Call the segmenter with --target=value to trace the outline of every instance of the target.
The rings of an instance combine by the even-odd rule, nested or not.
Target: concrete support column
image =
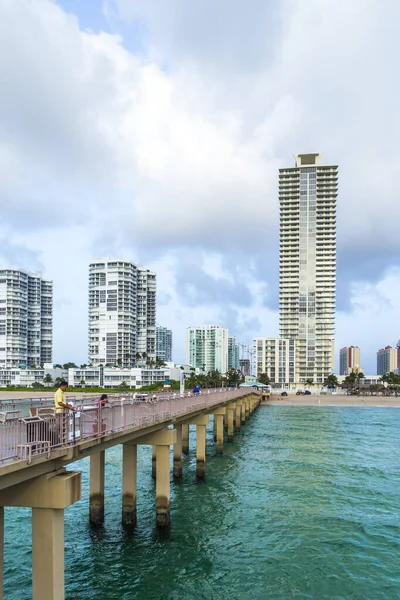
[[[104,522],[104,485],[105,463],[105,451],[98,451],[90,456],[90,488],[89,511],[89,519],[92,524],[99,524]]]
[[[165,445],[156,445],[156,468],[157,472],[156,477],[156,525],[159,527],[166,527],[170,525],[170,467],[169,446]]]
[[[206,449],[206,425],[201,424],[197,424],[196,435],[196,476],[198,480],[203,480],[205,477],[205,471]]]
[[[214,440],[215,443],[217,440],[217,423],[215,418],[215,414],[214,416],[213,423]]]
[[[231,406],[232,405],[228,406],[228,442],[232,442],[234,438],[234,421],[235,405]]]
[[[156,480],[156,447],[154,444],[152,447],[152,479]]]
[[[177,429],[165,429],[146,435],[140,438],[136,438],[131,442],[137,445],[151,445],[156,448],[156,526],[163,527],[169,526],[170,522],[170,458],[169,454],[170,446],[175,444],[177,440]]]
[[[40,508],[32,508],[32,600],[64,600],[64,509]]]
[[[249,418],[250,412],[250,403],[248,399],[246,399],[245,402],[245,410],[246,422]]]
[[[224,418],[222,414],[214,414],[214,419],[216,423],[216,446],[217,454],[223,454],[223,418]]]
[[[180,480],[182,477],[182,433],[183,425],[175,425],[174,428],[176,431],[176,442],[174,446],[173,455],[173,474],[174,480]]]
[[[0,505],[0,600],[3,600],[3,588],[4,566],[4,507]]]
[[[235,418],[235,428],[236,432],[240,432],[241,424],[241,403],[239,402],[236,403]]]
[[[241,423],[243,426],[246,422],[246,405],[245,401],[242,401],[241,404]]]
[[[186,455],[190,454],[189,453],[189,425],[187,424],[183,424],[182,427],[182,452]]]
[[[228,431],[228,407],[225,407],[224,424],[224,430],[227,431]]]
[[[123,444],[123,466],[122,489],[122,522],[124,526],[134,527],[137,523],[137,511],[136,507],[137,489],[137,446],[132,444]]]
[[[32,600],[64,600],[64,508],[81,499],[81,472],[69,472],[64,469],[20,483],[0,491],[0,507],[9,506],[28,507],[32,508]],[[3,509],[1,509],[1,521],[3,524]]]

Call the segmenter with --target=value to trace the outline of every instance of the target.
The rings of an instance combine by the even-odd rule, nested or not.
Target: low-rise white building
[[[0,369],[0,387],[16,386],[21,387],[30,387],[35,384],[39,384],[51,386],[56,382],[56,379],[63,379],[67,380],[68,374],[68,370],[53,367],[52,365],[48,366],[45,365],[44,368],[7,368]],[[46,377],[50,375],[50,379]]]
[[[156,383],[160,383],[170,379],[170,370],[168,367],[140,368],[129,368],[87,367],[85,368],[70,368],[68,372],[68,383],[69,387],[90,387],[115,388],[124,383],[130,388],[136,389]]]

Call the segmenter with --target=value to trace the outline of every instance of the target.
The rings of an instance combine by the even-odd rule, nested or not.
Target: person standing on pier
[[[70,410],[74,410],[72,405],[66,403],[65,398],[65,392],[69,384],[65,381],[62,381],[60,384],[58,389],[55,394],[54,399],[56,413],[63,413],[66,409]]]

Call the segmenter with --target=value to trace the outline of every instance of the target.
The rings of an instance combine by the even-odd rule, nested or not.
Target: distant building
[[[242,374],[244,377],[249,376],[250,376],[251,366],[251,364],[250,359],[240,359],[239,362],[240,366],[240,370]]]
[[[67,379],[68,375],[68,371],[61,368],[54,368],[52,364],[45,364],[43,368],[0,368],[0,387],[16,386],[25,387],[30,387],[36,384],[46,385],[51,386],[55,384],[57,379],[60,380]]]
[[[228,370],[233,369],[240,370],[239,351],[239,346],[236,342],[235,337],[228,337]]]
[[[144,353],[147,359],[155,360],[156,316],[156,274],[129,261],[113,259],[98,259],[89,264],[89,361],[92,366],[109,365],[129,368],[137,361],[138,352],[142,358]]]
[[[389,346],[384,347],[386,348],[380,349],[377,353],[377,374],[381,376],[391,372],[396,372],[397,374],[400,367],[400,341],[396,348]]]
[[[31,272],[18,269],[0,269],[0,366],[6,367],[36,367],[52,361],[53,330],[53,281],[44,280],[40,271]]]
[[[352,372],[360,371],[360,347],[351,346],[349,347],[345,347],[340,350],[340,375],[347,375]]]
[[[137,272],[138,277],[137,284],[137,353],[146,353],[148,360],[156,360],[156,274],[152,271],[138,267]]]
[[[172,362],[172,331],[166,327],[156,326],[156,358],[157,358],[166,362]]]
[[[295,166],[279,169],[280,230],[280,338],[298,340],[297,367],[299,382],[305,383],[308,378],[321,385],[333,370],[334,327],[336,288],[336,203],[338,184],[338,167],[334,165],[322,165],[320,153],[295,154]]]
[[[277,338],[255,338],[256,374],[258,378],[263,373],[267,374],[270,379],[271,383],[278,385],[288,385],[296,383],[298,379],[296,368],[296,353],[298,344],[296,340]]]
[[[157,383],[161,386],[164,381],[171,379],[171,370],[169,367],[128,368],[108,367],[98,366],[100,367],[70,368],[68,371],[68,381],[69,387],[90,387],[117,388],[124,383],[128,388],[136,389]]]
[[[202,369],[206,372],[217,370],[224,375],[228,368],[228,329],[217,325],[206,325],[187,328],[186,343],[186,362],[193,367]]]

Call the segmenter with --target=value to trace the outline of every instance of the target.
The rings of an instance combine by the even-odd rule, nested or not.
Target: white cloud
[[[122,36],[79,30],[79,20],[48,0],[0,0],[0,66],[4,86],[0,102],[0,206],[2,213],[0,234],[10,241],[0,258],[20,257],[26,268],[43,263],[46,274],[56,281],[57,332],[76,316],[79,326],[73,335],[68,331],[56,344],[56,360],[86,360],[86,264],[96,254],[117,254],[153,266],[159,273],[159,287],[164,299],[157,319],[182,338],[182,330],[188,323],[227,319],[242,337],[277,334],[277,314],[265,306],[265,296],[271,302],[277,272],[277,169],[291,162],[294,151],[325,150],[325,160],[340,163],[340,185],[338,234],[342,256],[338,276],[345,281],[381,279],[384,268],[397,261],[399,208],[396,182],[399,165],[399,83],[395,75],[399,41],[395,28],[400,11],[397,1],[388,1],[383,8],[371,0],[355,0],[343,6],[332,0],[254,2],[251,7],[242,1],[198,2],[148,0],[104,2],[105,10],[117,31],[120,17],[133,21],[121,24]],[[213,276],[227,294],[232,294],[232,281],[238,281],[238,293],[254,292],[247,311],[232,295],[226,303],[210,294],[210,302],[191,305],[189,299],[205,297],[199,289],[189,298],[177,289],[177,273],[188,258],[196,259],[204,255],[204,273]],[[361,336],[359,319],[338,315],[338,338],[348,345]],[[139,33],[145,41],[141,54],[129,53],[130,37]],[[370,345],[376,344],[386,327],[369,332]],[[357,299],[369,293],[367,288],[357,287]],[[176,358],[183,358],[182,340]]]

